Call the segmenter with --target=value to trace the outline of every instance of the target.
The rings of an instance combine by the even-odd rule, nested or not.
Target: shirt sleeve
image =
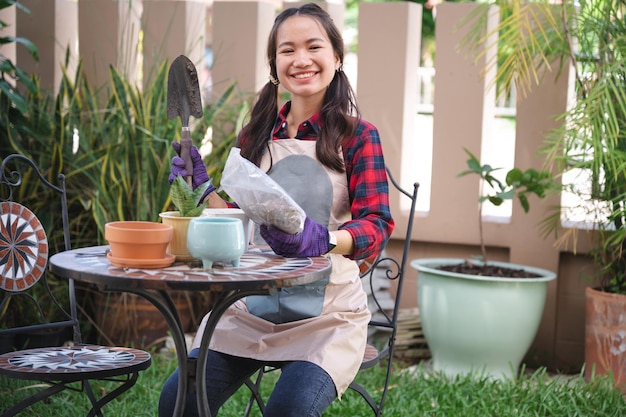
[[[394,221],[390,213],[387,174],[380,139],[377,129],[367,122],[361,120],[355,134],[343,147],[345,165],[348,183],[352,219],[338,228],[350,232],[353,238],[355,247],[353,253],[348,257],[356,260],[368,258],[381,252],[387,243],[394,228]]]

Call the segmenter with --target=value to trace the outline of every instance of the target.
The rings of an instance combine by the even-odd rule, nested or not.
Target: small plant
[[[482,214],[483,202],[488,201],[495,206],[499,206],[506,200],[511,200],[517,197],[525,213],[529,212],[530,207],[528,199],[528,194],[534,194],[540,198],[544,198],[548,190],[554,187],[551,174],[546,171],[541,171],[531,168],[525,171],[518,168],[511,169],[506,175],[504,185],[500,180],[493,176],[493,172],[502,168],[494,168],[488,164],[482,165],[476,156],[471,153],[468,149],[464,149],[469,157],[467,164],[469,169],[458,174],[457,177],[461,177],[470,174],[478,174],[482,180],[480,195],[478,200],[479,204],[478,217],[481,252],[483,262],[487,264],[487,258],[483,235],[483,225]],[[486,182],[495,192],[492,194],[483,194],[483,186]]]
[[[194,190],[192,188],[184,179],[181,175],[178,175],[171,185],[170,192],[170,197],[173,203],[180,213],[180,217],[198,217],[207,206],[208,208],[208,201],[201,203],[201,200],[204,193],[209,185],[209,182],[203,183]]]

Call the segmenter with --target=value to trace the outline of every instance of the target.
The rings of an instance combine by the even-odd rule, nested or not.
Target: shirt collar
[[[319,113],[316,113],[310,118],[299,125],[296,136],[296,139],[307,140],[316,140],[319,134],[321,125],[321,121]],[[283,106],[277,115],[277,119],[274,128],[272,138],[275,139],[288,139],[289,137],[287,133],[287,123],[286,118],[290,110],[291,102],[287,101]]]

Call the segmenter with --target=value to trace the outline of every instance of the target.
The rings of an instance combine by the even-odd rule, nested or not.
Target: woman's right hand
[[[209,186],[205,192],[205,196],[216,190],[216,187],[212,184],[201,156],[197,147],[193,145],[190,149],[190,155],[193,166],[193,172],[189,174],[185,168],[185,162],[180,156],[180,152],[181,146],[179,142],[172,142],[172,147],[177,155],[172,158],[171,163],[171,171],[169,177],[169,182],[171,185],[178,175],[180,175],[184,178],[191,174],[192,178],[192,189],[196,189],[200,185],[209,182]]]

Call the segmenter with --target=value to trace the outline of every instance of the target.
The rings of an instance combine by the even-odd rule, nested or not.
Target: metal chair
[[[78,318],[74,282],[69,278],[67,300],[64,292],[53,291],[46,273],[48,257],[53,250],[53,243],[58,240],[59,251],[70,250],[69,219],[64,174],[58,176],[58,186],[49,182],[33,161],[19,154],[12,154],[3,159],[0,168],[0,335],[2,341],[19,340],[19,335],[43,333],[65,329],[73,343],[62,347],[63,339],[47,347],[6,347],[0,356],[0,375],[5,377],[43,382],[45,388],[14,404],[3,413],[2,417],[14,416],[31,405],[66,389],[85,392],[93,406],[86,416],[102,415],[103,406],[136,384],[139,372],[151,366],[151,355],[147,352],[133,348],[87,345],[82,343]],[[41,217],[36,216],[30,209],[14,200],[29,192],[36,192],[39,200],[51,195],[50,204],[39,212]],[[115,389],[100,398],[96,397],[90,385],[89,380],[107,380],[121,383]],[[17,313],[23,316],[24,311],[33,312],[37,322],[10,324],[10,314],[17,305],[22,309]],[[44,308],[40,302],[43,297],[51,300],[52,312]],[[3,402],[6,406],[11,398],[4,398]]]
[[[419,184],[414,182],[412,194],[405,190],[395,180],[388,167],[386,167],[388,178],[397,191],[411,200],[406,231],[404,237],[402,256],[400,260],[387,256],[385,250],[371,262],[365,262],[361,264],[361,278],[365,286],[369,287],[370,297],[369,301],[375,305],[378,312],[370,321],[369,326],[371,332],[379,334],[381,330],[386,335],[380,349],[372,344],[367,344],[359,373],[371,368],[387,359],[385,380],[382,387],[372,387],[371,391],[378,393],[375,399],[366,388],[354,381],[349,385],[349,389],[356,391],[368,404],[376,417],[381,416],[383,411],[391,377],[402,291],[410,245],[415,213]],[[260,394],[260,388],[263,377],[266,373],[279,369],[272,367],[265,367],[258,372],[254,381],[250,379],[246,380],[245,384],[251,393],[244,415],[248,417],[255,403],[263,414],[265,406],[264,400]],[[375,283],[382,275],[386,280],[397,281],[397,287],[395,299],[391,308],[381,302],[380,286]]]

